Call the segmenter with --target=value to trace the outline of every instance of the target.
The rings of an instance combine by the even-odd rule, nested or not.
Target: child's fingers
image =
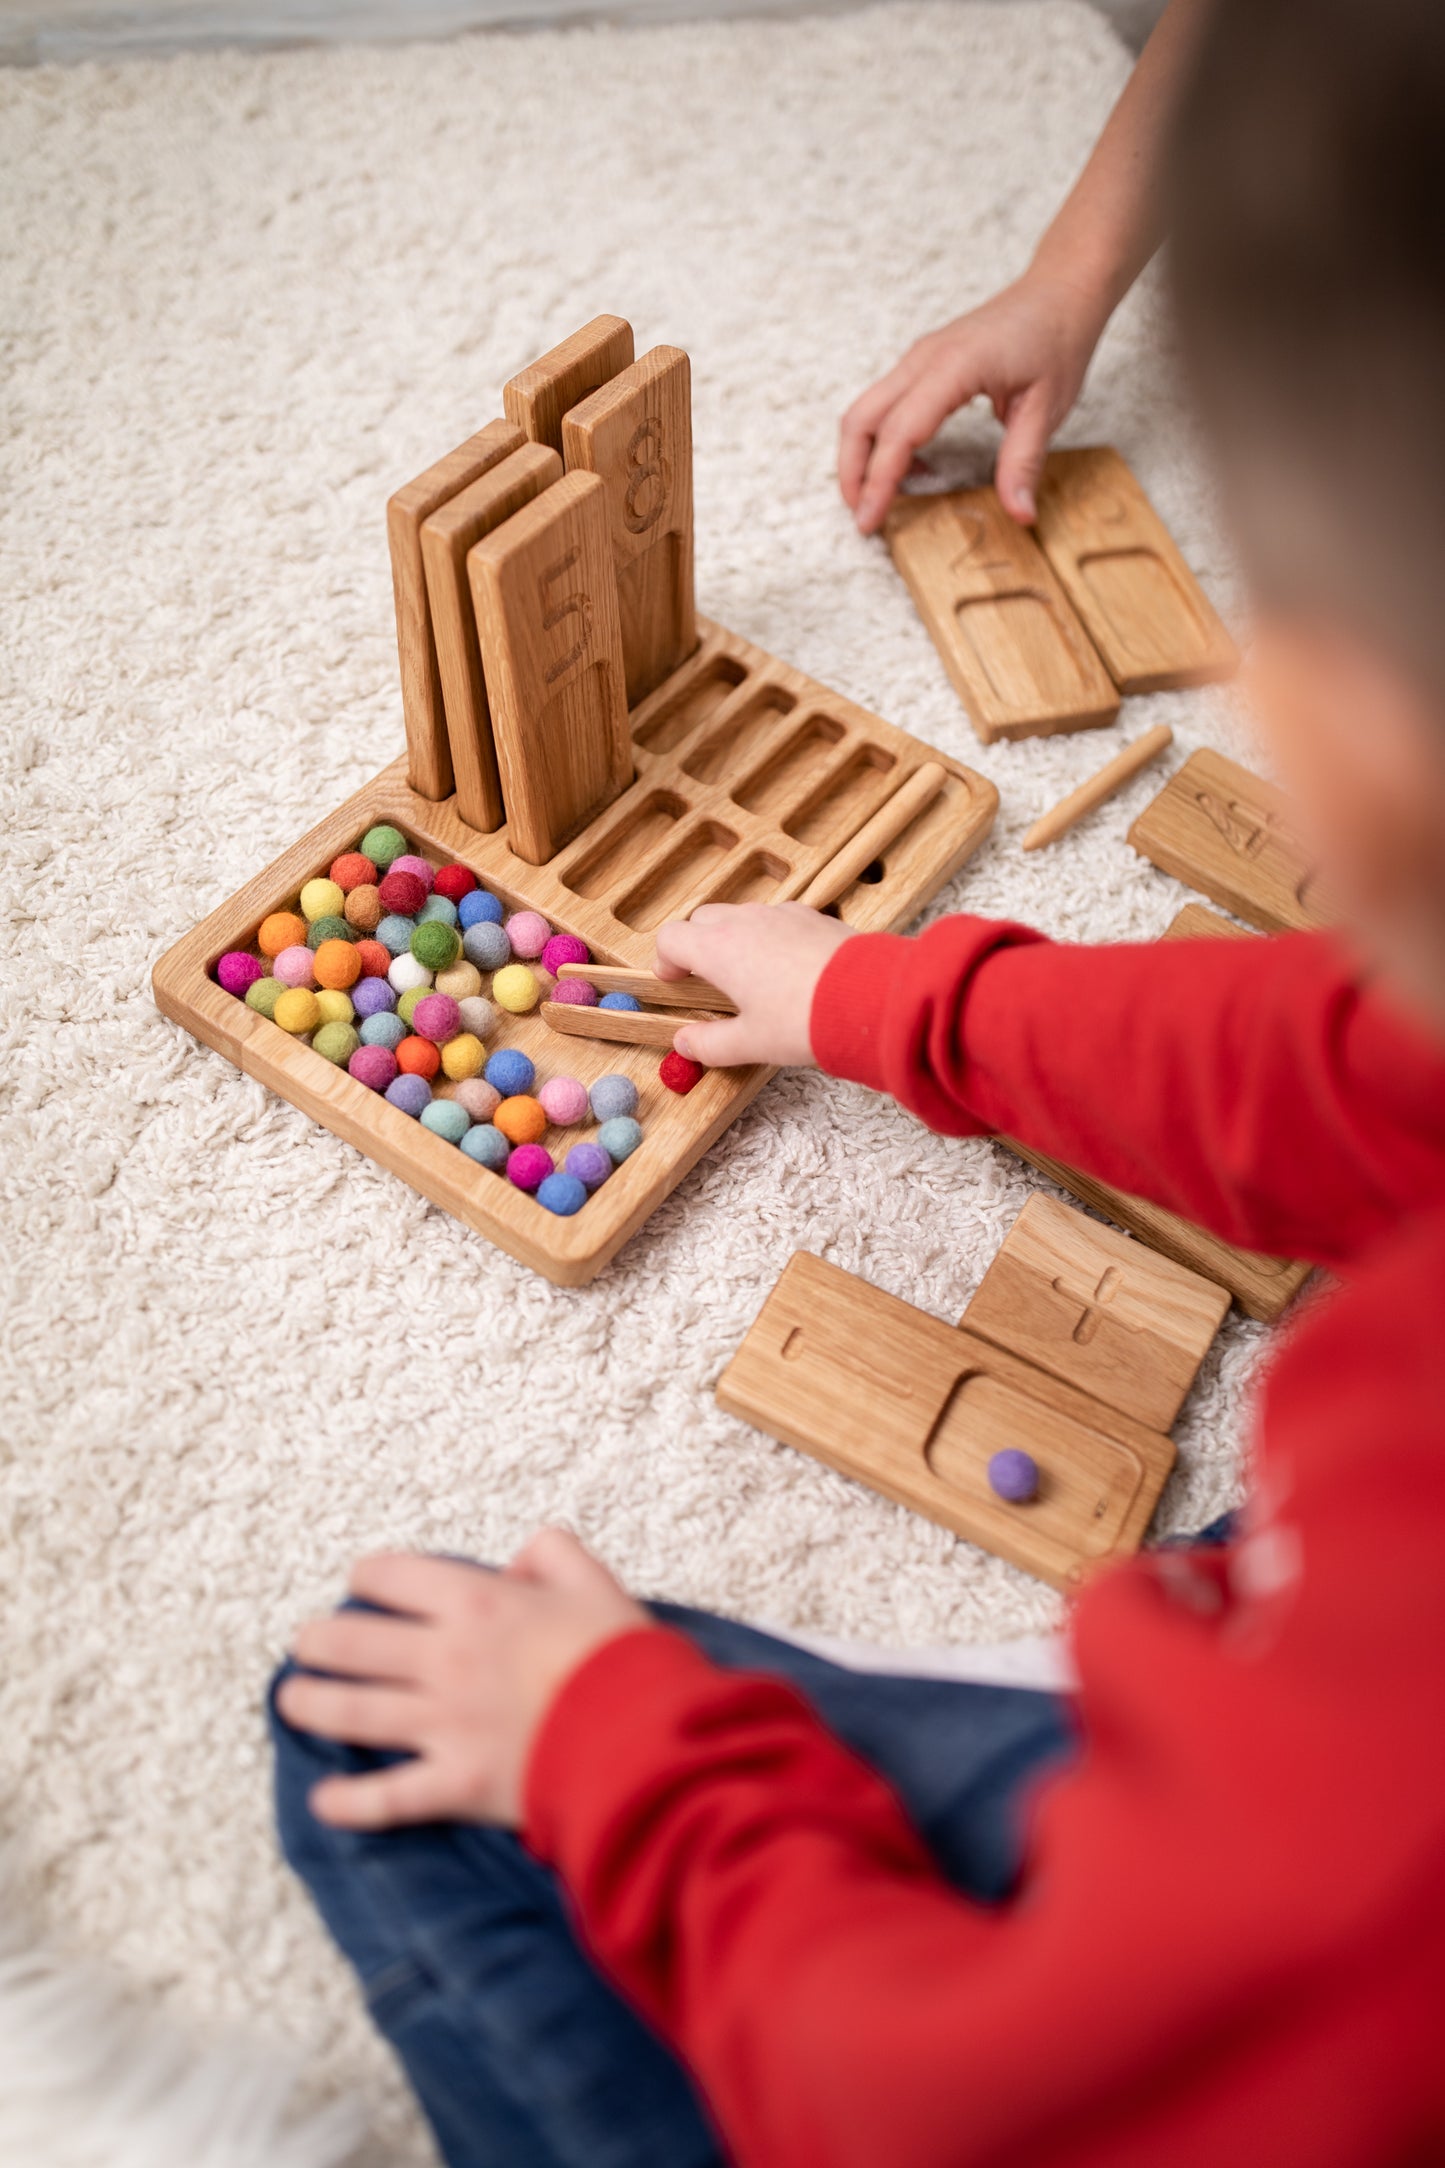
[[[856,510],[866,468],[870,458],[878,425],[918,375],[919,362],[910,355],[857,398],[846,412],[839,429],[838,474],[841,492],[850,509]]]
[[[409,1620],[376,1616],[345,1610],[307,1622],[296,1635],[292,1650],[297,1662],[309,1669],[395,1682],[412,1681],[418,1676],[420,1653],[427,1629]]]
[[[416,1759],[353,1777],[333,1777],[320,1781],[309,1794],[309,1805],[317,1818],[330,1826],[364,1830],[445,1819],[454,1805],[454,1789],[432,1761]]]
[[[415,1553],[377,1553],[358,1561],[351,1571],[349,1586],[352,1594],[381,1607],[423,1619],[435,1619],[454,1608],[458,1601],[474,1596],[479,1582],[489,1578],[478,1574],[476,1568],[463,1562]]]
[[[349,1683],[296,1673],[285,1679],[277,1691],[277,1708],[291,1727],[344,1743],[401,1751],[417,1745],[423,1704],[418,1695],[396,1687]]]
[[[1048,449],[1050,406],[1048,387],[1037,381],[1010,402],[1007,412],[1005,434],[996,462],[996,489],[1005,509],[1019,522],[1030,525],[1036,517],[1036,494]]]
[[[689,1023],[679,1029],[674,1041],[675,1049],[689,1059],[710,1067],[729,1067],[746,1065],[758,1059],[754,1044],[755,1030],[741,1015],[710,1022]]]
[[[655,939],[655,973],[660,979],[669,980],[686,976],[696,968],[698,932],[691,921],[673,920],[665,923],[658,929]]]
[[[956,378],[952,372],[934,371],[925,375],[899,399],[879,425],[855,515],[859,529],[866,534],[877,530],[920,446],[931,439],[942,423],[969,394],[956,395]]]

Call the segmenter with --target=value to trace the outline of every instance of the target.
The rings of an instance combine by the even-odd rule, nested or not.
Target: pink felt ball
[[[251,986],[265,974],[265,968],[257,957],[245,951],[233,951],[222,955],[217,965],[217,979],[222,988],[232,995],[243,998]]]
[[[540,914],[532,911],[524,911],[513,914],[505,923],[505,930],[515,956],[532,959],[540,957],[552,936],[550,925]]]
[[[588,962],[590,953],[586,944],[577,936],[565,933],[556,933],[547,941],[541,952],[541,961],[544,969],[555,975],[564,964],[582,964]]]
[[[551,1155],[539,1144],[525,1143],[516,1147],[509,1155],[506,1165],[507,1177],[518,1187],[527,1191],[535,1191],[543,1180],[555,1170]]]
[[[363,1044],[352,1054],[348,1063],[348,1073],[372,1091],[384,1092],[397,1076],[398,1067],[394,1053],[384,1046],[377,1044]]]
[[[474,1122],[489,1123],[501,1101],[502,1094],[482,1077],[472,1077],[457,1083],[453,1096],[471,1116]]]
[[[594,1006],[599,1002],[595,987],[590,982],[581,979],[559,980],[552,989],[548,999],[567,1005]]]
[[[413,1007],[411,1018],[413,1032],[439,1046],[456,1036],[460,1028],[460,1014],[457,1001],[449,995],[432,993],[423,996]]]
[[[551,1122],[562,1127],[571,1126],[585,1119],[590,1112],[588,1092],[579,1081],[569,1076],[558,1076],[550,1079],[541,1086],[537,1093],[539,1101]]]
[[[428,895],[433,888],[434,872],[430,862],[416,854],[402,854],[392,861],[388,873],[404,872],[412,874],[421,882]]]
[[[313,952],[304,943],[284,948],[273,960],[272,974],[290,988],[313,988],[315,984]]]

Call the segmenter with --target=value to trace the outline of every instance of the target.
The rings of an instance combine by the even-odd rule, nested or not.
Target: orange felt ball
[[[436,1044],[415,1035],[403,1039],[396,1048],[396,1059],[400,1070],[429,1080],[435,1076],[440,1066],[441,1056]]]
[[[378,877],[377,869],[373,862],[362,853],[353,851],[340,855],[330,867],[330,878],[347,893],[364,885],[376,885]]]
[[[361,975],[361,962],[354,943],[336,937],[322,941],[314,952],[313,969],[317,983],[324,988],[344,991],[354,985]]]
[[[275,957],[288,947],[305,944],[307,931],[305,920],[297,914],[283,911],[270,914],[263,921],[258,932],[257,941],[262,953],[270,957]]]
[[[514,1145],[537,1143],[547,1129],[547,1115],[539,1102],[529,1095],[521,1094],[504,1099],[495,1110],[491,1118],[494,1126]]]
[[[386,978],[392,959],[390,952],[378,941],[363,939],[355,944],[354,952],[359,960],[362,976]]]

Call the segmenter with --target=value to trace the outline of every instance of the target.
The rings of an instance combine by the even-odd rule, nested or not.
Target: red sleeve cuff
[[[903,936],[876,933],[857,935],[838,946],[815,986],[810,1016],[809,1035],[815,1062],[830,1075],[882,1092],[887,1089],[883,1064],[883,1026],[886,990],[900,960],[896,952],[909,946]]]

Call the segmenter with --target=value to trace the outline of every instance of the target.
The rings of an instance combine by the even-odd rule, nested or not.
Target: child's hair
[[[1246,555],[1266,599],[1343,614],[1445,693],[1445,156],[1445,0],[1209,0],[1191,77],[1176,120],[1168,186],[1173,233],[1171,276],[1186,366],[1218,449]]]

